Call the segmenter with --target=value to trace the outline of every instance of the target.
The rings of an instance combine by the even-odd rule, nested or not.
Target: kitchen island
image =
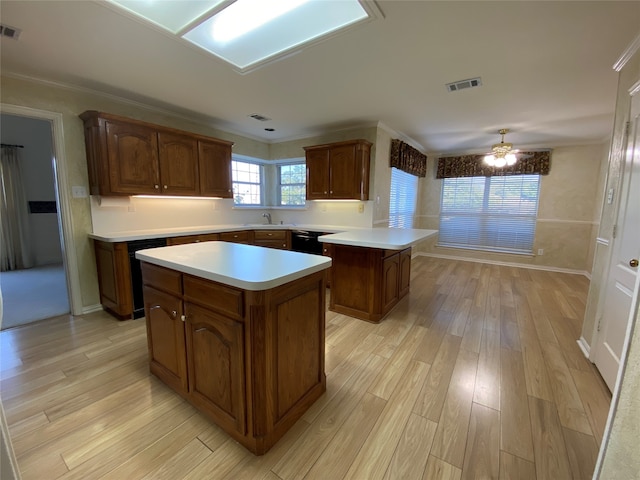
[[[330,301],[330,310],[371,322],[378,322],[409,292],[410,284],[411,246],[437,234],[437,230],[381,228],[348,231],[319,237],[318,241],[331,245],[326,253],[333,259],[330,277],[331,290]]]
[[[240,244],[214,241],[149,249],[135,252],[142,263],[145,311],[151,372],[181,395],[255,455],[266,453],[326,390],[324,367],[325,300],[325,271],[331,264],[330,258]]]

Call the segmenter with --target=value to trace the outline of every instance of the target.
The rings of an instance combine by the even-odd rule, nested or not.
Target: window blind
[[[440,224],[438,245],[447,247],[468,248],[510,253],[531,254],[533,250],[538,204],[539,184],[540,175],[513,175],[511,176],[469,177],[447,178],[443,180],[440,215]]]
[[[416,205],[417,195],[418,177],[393,167],[392,169],[390,193],[389,227],[398,228],[412,228]]]

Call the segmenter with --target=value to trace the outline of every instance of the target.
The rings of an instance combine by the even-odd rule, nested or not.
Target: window
[[[263,205],[262,172],[262,168],[261,164],[232,160],[232,177],[234,205]]]
[[[539,183],[539,175],[516,175],[512,176],[444,178],[440,213],[439,246],[466,248],[511,253],[532,254],[538,205]]]
[[[278,204],[281,206],[304,206],[306,199],[306,167],[305,163],[296,163],[294,164],[286,164],[278,166]]]
[[[390,196],[389,227],[400,228],[412,228],[417,200],[417,195],[418,177],[393,167],[392,168]]]

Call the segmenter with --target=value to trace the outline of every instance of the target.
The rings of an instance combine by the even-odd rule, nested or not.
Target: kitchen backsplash
[[[91,196],[91,210],[93,233],[100,234],[161,228],[194,227],[213,225],[246,224],[254,224],[265,223],[262,213],[270,212],[273,223],[330,225],[358,227],[372,227],[373,202],[333,202],[311,201],[304,210],[276,208],[233,208],[232,200],[226,199],[156,198],[131,197],[119,199],[106,198],[102,199],[97,196]]]

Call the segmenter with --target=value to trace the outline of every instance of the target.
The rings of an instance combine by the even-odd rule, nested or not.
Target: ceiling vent
[[[465,89],[477,87],[481,86],[482,82],[480,77],[468,79],[446,84],[446,86],[449,92],[453,92]]]
[[[17,40],[21,32],[21,30],[14,27],[8,26],[9,25],[0,24],[0,36],[3,37],[7,37],[12,39]]]
[[[261,121],[263,122],[271,120],[271,119],[267,117],[260,114],[254,113],[255,114],[251,114],[248,116],[259,121]]]

